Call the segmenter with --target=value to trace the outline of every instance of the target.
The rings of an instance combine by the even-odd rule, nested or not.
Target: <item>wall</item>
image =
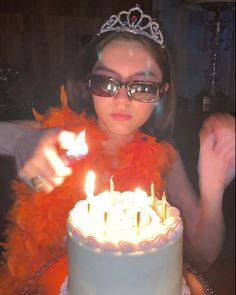
[[[54,83],[60,79],[60,73],[69,61],[76,56],[83,45],[84,37],[97,33],[102,24],[111,14],[116,13],[124,9],[128,9],[136,5],[136,0],[115,0],[111,1],[103,0],[25,0],[0,0],[0,69],[10,67],[19,71],[16,81],[10,89],[9,93],[6,93],[7,81],[2,73],[0,71],[0,119],[3,112],[3,117],[20,119],[23,116],[27,116],[32,106],[36,104],[43,109],[44,105],[55,104],[58,99],[57,94],[53,93],[48,97],[45,84],[50,80]],[[140,5],[146,12],[151,13],[152,7],[152,0],[140,0]],[[9,106],[20,106],[9,111],[5,111],[5,106],[9,108]],[[40,89],[40,97],[36,99],[36,92],[35,88]],[[16,80],[12,78],[8,80]]]
[[[136,4],[137,0],[101,0],[97,1],[89,0],[24,0],[20,1],[14,0],[0,0],[0,66],[8,65],[19,70],[19,75],[17,81],[11,89],[10,93],[3,99],[0,86],[0,106],[7,104],[19,105],[24,104],[23,110],[32,107],[31,103],[35,98],[34,86],[48,75],[54,79],[62,68],[62,64],[75,56],[82,46],[83,36],[93,34],[102,23],[104,18],[117,11],[130,8]],[[147,12],[160,17],[164,25],[166,38],[168,42],[176,71],[176,87],[179,104],[192,108],[195,107],[196,96],[207,87],[205,73],[209,65],[209,51],[205,52],[202,50],[204,34],[205,13],[200,9],[190,9],[182,4],[181,0],[139,0],[139,4]],[[222,48],[220,64],[221,78],[219,85],[227,97],[225,104],[227,110],[233,112],[235,101],[235,67],[234,38],[232,51],[225,52]],[[44,93],[40,99],[40,104],[49,103]],[[59,99],[55,95],[51,95],[50,103],[54,104]],[[234,26],[232,34],[234,35]]]
[[[135,5],[136,1],[132,0],[120,1],[116,0],[114,1],[100,0],[96,1],[90,0],[69,0],[65,1],[61,0],[25,0],[21,1],[13,0],[0,0],[0,64],[5,64],[25,69],[35,75],[40,72],[45,72],[62,59],[76,55],[81,46],[81,38],[83,35],[96,33],[104,18],[109,16],[113,13],[128,8]],[[139,1],[145,10],[151,11],[151,0]]]
[[[195,106],[196,97],[201,92],[210,89],[209,80],[206,76],[206,72],[209,68],[209,64],[210,50],[204,51],[204,27],[207,20],[205,11],[197,5],[196,7],[182,4],[186,1],[172,0],[153,0],[153,7],[159,13],[165,29],[166,36],[174,62],[176,71],[176,87],[177,93],[181,103],[181,98],[187,99],[188,104],[191,108]],[[227,36],[227,29],[222,34],[222,43],[220,53],[219,70],[221,74],[220,79],[217,83],[218,88],[225,94],[225,109],[234,113],[235,97],[235,36],[234,10],[227,10],[222,15],[224,22],[231,28],[232,40],[232,49],[226,52],[224,48],[225,44],[224,40]],[[210,20],[214,16],[210,13]]]

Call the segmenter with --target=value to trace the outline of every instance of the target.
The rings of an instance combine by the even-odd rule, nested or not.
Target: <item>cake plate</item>
[[[191,295],[213,295],[215,294],[213,290],[209,285],[209,283],[205,280],[203,275],[198,272],[197,268],[196,268],[189,264],[185,263],[184,266],[184,276],[186,284],[189,288],[191,293]],[[33,276],[30,281],[26,284],[24,288],[20,294],[23,295],[29,295],[33,293],[29,291],[32,289],[31,288],[40,276],[49,268],[57,262],[60,261],[60,258],[52,260],[48,263],[36,273]],[[62,285],[61,286],[59,295],[67,295],[67,276],[66,278]]]
[[[189,264],[185,264],[184,267],[184,277],[192,295],[213,295],[215,294],[212,288],[210,287],[208,282],[204,279],[203,275],[198,272],[198,270]],[[59,295],[67,295],[67,277],[61,287],[61,289]]]
[[[191,295],[213,295],[215,294],[213,289],[210,286],[207,280],[205,280],[204,276],[200,273],[199,272],[196,268],[191,265],[186,263],[185,265],[184,263],[184,277],[186,281],[187,285],[190,289],[191,293]]]

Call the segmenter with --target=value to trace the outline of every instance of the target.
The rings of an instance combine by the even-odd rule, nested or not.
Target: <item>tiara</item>
[[[159,27],[159,24],[155,21],[148,15],[143,13],[138,4],[137,6],[132,8],[128,11],[122,11],[117,14],[119,15],[112,15],[103,25],[98,35],[108,32],[114,31],[119,32],[130,32],[130,33],[143,35],[153,40],[163,48],[165,47],[163,35]]]

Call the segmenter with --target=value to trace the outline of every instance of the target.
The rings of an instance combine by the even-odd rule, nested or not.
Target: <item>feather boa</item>
[[[40,118],[43,128],[58,127],[76,132],[86,129],[86,140],[89,146],[89,154],[81,160],[73,163],[73,174],[67,178],[62,185],[49,194],[34,191],[21,181],[14,181],[13,186],[16,197],[13,208],[9,212],[8,218],[10,222],[6,232],[7,238],[6,250],[4,254],[6,262],[0,269],[0,286],[1,294],[35,294],[34,288],[40,289],[39,294],[57,294],[67,272],[65,237],[66,237],[66,222],[68,213],[80,199],[85,198],[84,189],[85,176],[90,169],[94,170],[97,176],[96,181],[96,194],[109,188],[109,180],[112,174],[116,191],[134,190],[137,186],[150,193],[150,182],[154,183],[156,192],[160,195],[165,186],[164,177],[170,170],[175,157],[175,150],[169,143],[165,142],[158,143],[155,138],[138,132],[132,142],[121,149],[116,160],[118,166],[113,169],[113,159],[106,154],[100,142],[106,138],[97,126],[95,120],[86,118],[85,114],[79,115],[70,110],[66,104],[60,108],[53,108],[44,116]]]

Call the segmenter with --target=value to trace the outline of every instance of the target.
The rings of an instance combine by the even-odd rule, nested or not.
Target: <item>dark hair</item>
[[[70,76],[67,87],[68,96],[70,97],[70,106],[75,110],[79,112],[84,111],[89,116],[97,116],[93,106],[93,100],[87,89],[87,77],[91,72],[98,58],[98,55],[108,43],[114,40],[118,40],[139,41],[145,46],[159,66],[163,76],[163,82],[169,83],[169,90],[163,95],[165,96],[159,103],[157,110],[155,109],[147,122],[142,127],[142,129],[145,133],[156,136],[160,139],[165,138],[170,138],[172,133],[175,111],[175,96],[173,84],[173,80],[171,66],[168,51],[162,48],[152,40],[144,36],[127,32],[110,32],[95,36],[87,46],[83,48],[83,49],[77,60],[74,64],[74,71],[73,76]]]

